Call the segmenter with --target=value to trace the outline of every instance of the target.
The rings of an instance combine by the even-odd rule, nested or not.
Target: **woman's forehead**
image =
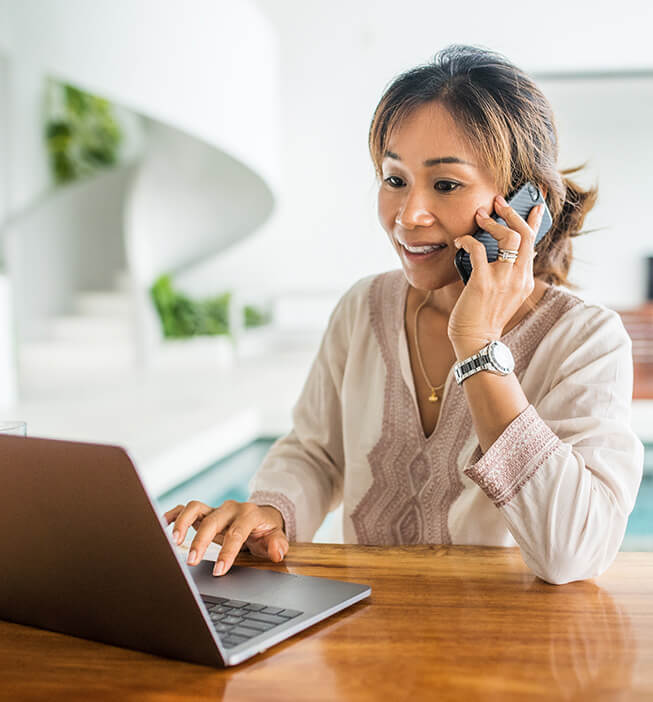
[[[392,130],[388,138],[386,150],[382,157],[387,158],[391,153],[402,161],[411,162],[455,158],[470,165],[477,165],[478,156],[471,142],[457,125],[450,112],[439,102],[432,102],[418,106],[403,118]]]

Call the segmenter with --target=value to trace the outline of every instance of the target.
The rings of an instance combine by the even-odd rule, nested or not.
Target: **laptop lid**
[[[168,657],[214,666],[224,666],[224,652],[188,571],[180,563],[154,506],[126,450],[116,446],[0,435],[0,560],[3,569],[0,579],[0,618]]]

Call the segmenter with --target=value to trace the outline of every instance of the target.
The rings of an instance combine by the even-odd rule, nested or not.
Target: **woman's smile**
[[[409,251],[400,241],[399,245],[400,253],[407,262],[421,264],[421,263],[430,262],[437,258],[443,258],[442,254],[449,248],[445,245],[438,246],[437,248],[418,253]]]

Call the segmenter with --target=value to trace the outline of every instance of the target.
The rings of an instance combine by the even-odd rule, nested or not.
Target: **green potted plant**
[[[230,365],[234,355],[234,338],[230,322],[231,313],[232,293],[228,291],[218,295],[200,299],[194,299],[175,288],[172,278],[168,273],[158,277],[149,291],[160,321],[163,341],[160,357],[160,361],[166,365],[187,364],[191,362],[205,362],[221,365]]]

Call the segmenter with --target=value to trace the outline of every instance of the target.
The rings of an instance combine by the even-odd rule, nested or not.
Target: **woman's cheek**
[[[385,196],[379,195],[378,202],[377,213],[380,221],[389,234],[393,228],[393,222],[392,209]]]

